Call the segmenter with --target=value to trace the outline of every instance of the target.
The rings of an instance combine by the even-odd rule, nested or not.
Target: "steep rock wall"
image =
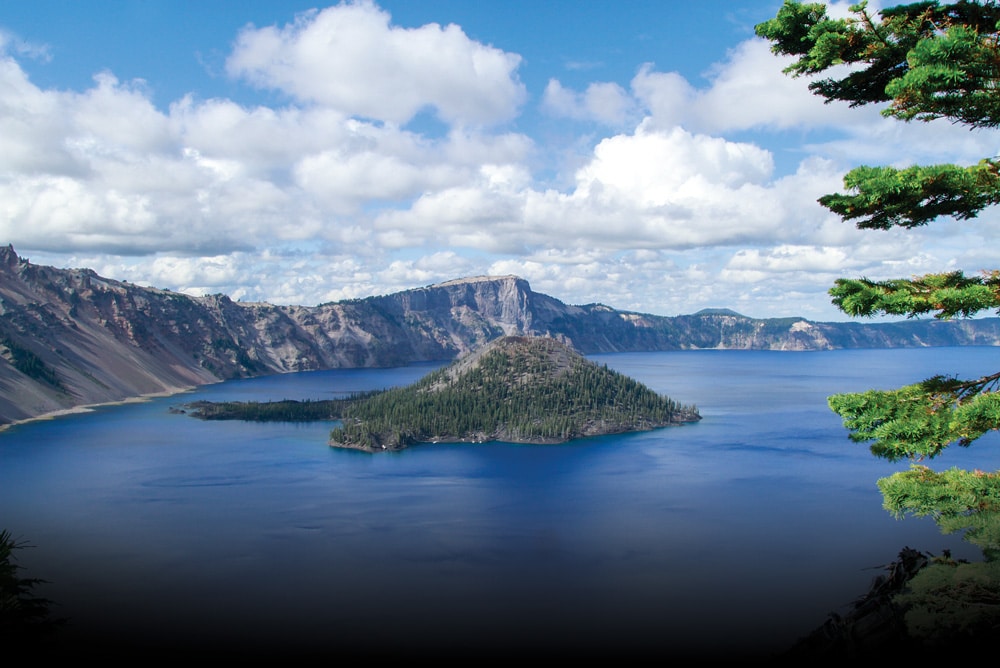
[[[88,269],[61,269],[31,264],[9,247],[0,247],[0,424],[88,404],[118,401],[147,394],[166,393],[222,380],[276,373],[337,368],[398,366],[416,362],[452,360],[506,334],[545,335],[565,341],[584,354],[713,348],[799,351],[841,348],[958,345],[1000,345],[1000,319],[949,321],[908,321],[897,323],[814,323],[800,318],[752,319],[727,310],[672,317],[626,312],[601,304],[574,306],[532,291],[527,281],[515,276],[465,278],[388,295],[324,304],[314,307],[235,302],[223,295],[196,297],[104,278]]]

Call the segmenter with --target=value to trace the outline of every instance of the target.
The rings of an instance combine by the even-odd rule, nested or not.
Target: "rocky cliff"
[[[226,379],[294,371],[354,367],[388,367],[423,361],[448,361],[504,334],[547,335],[569,342],[583,354],[709,348],[788,350],[955,345],[1000,345],[1000,318],[952,322],[910,321],[889,324],[819,323],[798,318],[752,319],[724,309],[674,317],[625,312],[600,304],[574,306],[532,291],[526,281],[515,276],[465,278],[388,295],[308,307],[235,302],[223,295],[195,297],[104,278],[89,269],[61,269],[31,264],[9,247],[0,247],[0,424],[89,404],[117,401],[144,395],[169,392]]]

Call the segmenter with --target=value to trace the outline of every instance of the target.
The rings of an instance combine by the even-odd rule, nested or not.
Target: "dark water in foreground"
[[[883,510],[875,479],[907,467],[871,457],[866,446],[852,443],[825,399],[834,392],[893,387],[939,373],[975,376],[998,367],[997,347],[791,353],[709,351],[606,355],[593,357],[702,412],[700,424],[546,447],[505,444],[418,446],[400,453],[372,455],[326,447],[329,422],[306,425],[203,422],[168,410],[190,400],[302,399],[412,382],[434,367],[304,373],[220,384],[183,395],[18,426],[0,434],[0,526],[34,546],[17,554],[25,575],[50,581],[38,592],[57,602],[56,613],[71,620],[65,634],[169,648],[355,651],[532,651],[773,652],[782,650],[861,594],[903,546],[979,560],[979,551],[956,536],[942,536],[930,519],[895,520]],[[996,433],[965,449],[951,448],[931,466],[1000,469]]]

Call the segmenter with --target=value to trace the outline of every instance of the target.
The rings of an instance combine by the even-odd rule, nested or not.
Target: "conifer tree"
[[[40,641],[63,624],[65,620],[51,618],[50,613],[51,600],[35,595],[33,591],[35,587],[46,582],[40,579],[20,576],[21,567],[16,562],[14,552],[26,546],[16,541],[8,530],[0,530],[0,640],[5,648],[15,653],[38,648]]]
[[[894,390],[833,395],[828,405],[842,417],[853,441],[870,444],[872,454],[890,461],[910,459],[910,469],[877,481],[887,510],[898,516],[932,516],[944,532],[964,530],[966,538],[983,548],[985,563],[929,572],[907,598],[909,628],[927,638],[935,633],[968,634],[1000,627],[1000,472],[969,471],[955,468],[938,473],[923,465],[951,445],[968,446],[984,434],[1000,427],[999,373],[988,369],[980,378],[962,379],[940,375]],[[756,34],[771,42],[774,53],[796,58],[784,71],[793,76],[837,73],[843,76],[813,79],[809,89],[829,102],[842,101],[853,107],[883,104],[882,115],[905,122],[944,119],[972,128],[1000,128],[1000,6],[994,1],[943,3],[933,0],[870,11],[865,1],[852,6],[850,18],[831,19],[824,5],[786,1],[774,18],[756,26]],[[845,192],[821,196],[819,203],[861,229],[915,228],[949,217],[956,220],[974,219],[987,207],[1000,203],[1000,158],[987,156],[974,165],[945,164],[907,167],[860,166],[844,176]],[[829,291],[836,306],[850,316],[901,315],[915,317],[930,314],[944,320],[1000,308],[1000,271],[990,268],[977,277],[954,271],[881,281],[858,278],[840,278]]]

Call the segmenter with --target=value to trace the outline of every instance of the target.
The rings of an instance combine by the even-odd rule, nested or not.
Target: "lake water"
[[[105,639],[114,646],[336,652],[550,652],[770,653],[782,650],[862,594],[904,546],[976,560],[982,555],[957,535],[943,536],[930,519],[896,520],[883,510],[875,480],[908,466],[875,459],[865,445],[853,443],[825,400],[830,393],[899,386],[939,373],[970,377],[997,370],[1000,347],[808,352],[695,351],[591,356],[702,412],[701,423],[546,447],[500,443],[420,445],[399,453],[370,454],[327,447],[328,422],[303,425],[202,421],[169,410],[191,400],[313,399],[413,382],[435,366],[302,373],[222,383],[180,395],[15,426],[0,434],[0,526],[33,546],[17,553],[24,575],[49,581],[36,592],[56,602],[55,613],[70,620],[63,638]],[[931,467],[1000,468],[997,433],[966,448],[950,447]]]

